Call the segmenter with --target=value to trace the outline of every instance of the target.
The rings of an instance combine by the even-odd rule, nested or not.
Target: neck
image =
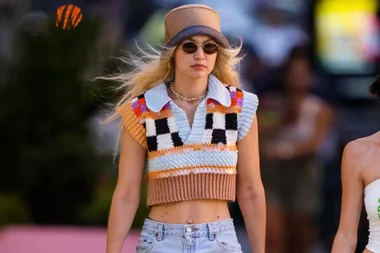
[[[183,96],[188,97],[197,97],[202,95],[206,93],[207,89],[208,81],[208,77],[204,78],[195,79],[191,79],[187,77],[180,76],[176,76],[175,80],[173,83],[174,87],[177,92]]]
[[[290,101],[294,101],[296,102],[304,99],[307,95],[307,93],[305,92],[289,92],[288,95],[288,97]]]

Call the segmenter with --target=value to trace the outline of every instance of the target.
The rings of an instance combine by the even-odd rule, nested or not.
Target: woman
[[[332,249],[332,253],[348,253],[355,252],[357,241],[357,232],[359,220],[361,212],[363,197],[369,223],[369,239],[364,253],[376,253],[380,252],[380,171],[379,163],[380,151],[380,131],[375,134],[355,140],[347,144],[343,152],[342,163],[342,195],[341,214],[339,226]],[[370,89],[371,93],[380,98],[380,76],[371,86]]]
[[[116,114],[121,116],[124,125],[119,166],[119,175],[110,210],[107,245],[107,253],[120,253],[125,237],[129,231],[140,200],[140,188],[144,173],[144,166],[147,177],[147,204],[150,208],[149,217],[145,220],[136,252],[242,252],[227,205],[228,201],[234,201],[236,195],[243,213],[250,241],[252,252],[264,252],[265,230],[265,198],[260,176],[259,165],[256,112],[258,101],[256,95],[239,90],[239,76],[234,70],[240,59],[236,57],[241,47],[232,49],[224,35],[220,32],[219,15],[210,7],[202,5],[184,5],[170,11],[165,18],[165,49],[148,63],[136,62],[137,69],[131,73],[113,78],[132,86],[116,107]]]
[[[319,201],[320,173],[321,168],[318,164],[317,154],[329,131],[332,124],[332,110],[323,100],[310,93],[313,82],[313,71],[309,60],[307,47],[297,47],[291,53],[284,67],[284,72],[282,79],[284,90],[281,95],[273,95],[261,98],[262,107],[258,116],[260,121],[265,122],[260,129],[260,138],[262,146],[261,165],[263,183],[266,190],[267,202],[267,214],[270,218],[267,222],[267,250],[271,253],[284,253],[289,252],[306,253],[311,251],[315,244],[316,232],[315,220],[318,214]],[[265,124],[266,117],[272,119],[269,124]]]

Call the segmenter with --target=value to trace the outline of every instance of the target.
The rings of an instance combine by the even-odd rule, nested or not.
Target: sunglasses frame
[[[196,52],[200,46],[199,45],[197,42],[191,40],[189,41],[183,42],[180,46],[183,52],[187,53],[188,54],[192,54]],[[201,47],[204,53],[210,55],[217,53],[219,51],[220,47],[217,43],[210,41],[207,42],[201,45]],[[193,52],[186,52],[183,47],[184,43],[185,44],[187,43],[192,43],[196,45],[197,47],[195,51]],[[205,44],[206,45],[208,44],[212,44],[217,46],[217,50],[215,52],[211,53],[206,52],[204,48]]]

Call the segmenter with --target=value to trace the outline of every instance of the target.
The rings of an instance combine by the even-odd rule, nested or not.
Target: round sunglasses
[[[195,53],[198,50],[199,44],[193,41],[187,41],[189,42],[185,42],[182,44],[180,46],[185,53],[191,54]],[[206,43],[201,46],[201,47],[206,54],[212,54],[216,53],[219,49],[220,48],[219,45],[213,42],[206,42]]]

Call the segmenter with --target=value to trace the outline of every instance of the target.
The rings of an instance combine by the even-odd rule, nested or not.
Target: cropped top
[[[198,104],[195,113],[192,126],[190,126],[185,111],[176,105],[168,95],[165,83],[161,83],[120,106],[117,110],[121,117],[125,128],[140,145],[147,149],[146,171],[147,175],[147,206],[187,200],[206,199],[215,199],[231,201],[235,201],[235,192],[238,154],[237,143],[246,136],[252,124],[258,104],[257,96],[234,87],[222,84],[215,76],[210,74],[208,84],[208,94],[205,99]]]
[[[364,190],[364,202],[367,214],[367,218],[369,222],[369,234],[368,243],[366,247],[369,250],[376,253],[380,253],[380,179],[377,179],[366,186]]]

